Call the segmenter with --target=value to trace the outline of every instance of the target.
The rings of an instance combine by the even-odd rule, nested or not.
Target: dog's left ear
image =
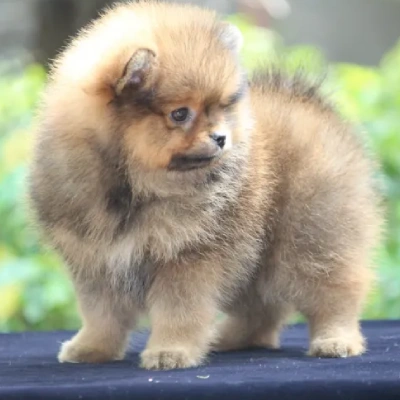
[[[243,38],[242,34],[238,28],[234,25],[228,22],[222,22],[220,25],[220,36],[221,40],[226,47],[231,50],[236,54],[240,53],[243,43]]]

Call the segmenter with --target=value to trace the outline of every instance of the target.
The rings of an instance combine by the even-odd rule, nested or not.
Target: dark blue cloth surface
[[[175,399],[239,399],[243,400],[254,399],[278,400],[293,399],[300,400],[361,399],[400,400],[400,321],[364,322],[363,329],[369,341],[369,351],[361,357],[342,359],[323,359],[311,358],[304,355],[307,345],[307,328],[303,325],[290,326],[285,332],[281,350],[271,351],[261,349],[211,355],[206,365],[195,369],[158,372],[146,371],[138,368],[139,352],[143,349],[147,335],[139,332],[133,335],[131,348],[125,360],[101,365],[59,364],[56,359],[60,343],[72,335],[68,332],[25,333],[0,335],[0,399],[96,399]]]

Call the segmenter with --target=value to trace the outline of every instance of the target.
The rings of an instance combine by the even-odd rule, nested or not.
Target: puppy
[[[142,312],[148,313],[153,330],[141,358],[141,366],[150,370],[199,366],[210,350],[228,350],[255,346],[278,347],[280,330],[292,310],[302,312],[310,324],[310,350],[312,356],[341,357],[360,355],[366,346],[357,321],[373,275],[370,268],[371,252],[378,242],[381,223],[379,200],[373,179],[374,167],[352,130],[317,92],[296,76],[287,78],[280,72],[260,73],[249,81],[238,60],[242,37],[236,28],[217,19],[215,13],[192,6],[149,1],[115,6],[77,36],[55,62],[39,113],[35,150],[29,181],[31,204],[46,240],[64,257],[75,287],[83,323],[79,333],[61,346],[59,362],[102,362],[124,358],[130,332]],[[227,315],[220,325],[214,323],[219,311]]]

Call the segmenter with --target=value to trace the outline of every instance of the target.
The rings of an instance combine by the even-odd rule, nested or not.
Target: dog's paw
[[[342,358],[361,355],[365,352],[365,340],[361,337],[333,337],[331,338],[317,338],[312,341],[310,347],[308,354],[312,356],[319,357],[342,357]]]
[[[101,349],[94,347],[90,347],[86,345],[82,344],[77,340],[72,339],[72,340],[64,342],[61,347],[60,351],[58,355],[58,359],[60,363],[101,363],[109,361],[119,360],[123,358],[123,355],[119,354],[115,354],[112,352]]]
[[[141,367],[150,370],[167,370],[179,368],[185,368],[194,367],[200,364],[202,360],[202,357],[198,355],[198,351],[192,351],[183,347],[181,348],[172,348],[150,349],[144,350],[141,355]]]
[[[231,332],[224,331],[211,343],[211,351],[219,352],[223,352],[255,348],[278,349],[280,345],[279,331],[277,329],[273,330],[266,330],[258,333],[257,335],[253,334],[238,336]]]

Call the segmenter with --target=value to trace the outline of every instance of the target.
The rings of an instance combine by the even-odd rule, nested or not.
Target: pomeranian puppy
[[[317,92],[296,76],[287,78],[281,72],[261,73],[248,81],[238,59],[242,39],[236,27],[219,20],[213,12],[193,6],[149,1],[116,5],[79,34],[56,60],[42,103],[29,183],[32,206],[47,241],[64,257],[75,287],[83,324],[78,334],[61,346],[59,362],[102,362],[124,358],[130,332],[141,313],[148,312],[153,330],[141,358],[141,366],[150,370],[192,367],[200,364],[211,350],[228,350],[255,346],[278,347],[280,329],[294,309],[306,316],[310,327],[310,355],[329,357],[356,356],[366,349],[359,325],[359,315],[371,281],[371,252],[378,242],[381,222],[379,199],[373,178],[374,167],[352,130]],[[227,315],[219,325],[214,322],[220,311]]]

